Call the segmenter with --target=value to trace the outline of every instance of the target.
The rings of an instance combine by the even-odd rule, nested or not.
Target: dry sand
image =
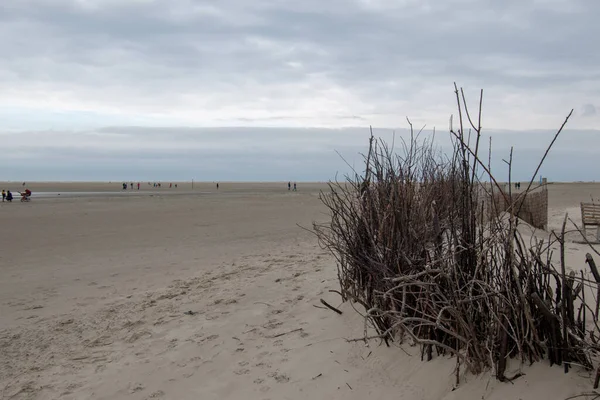
[[[560,367],[549,367],[546,361],[530,366],[512,365],[526,374],[513,383],[499,383],[487,373],[479,376],[463,375],[461,385],[453,392],[455,360],[439,357],[430,362],[421,362],[418,347],[388,348],[377,343],[345,342],[363,334],[363,319],[329,289],[337,289],[336,270],[332,257],[319,248],[313,236],[299,227],[327,219],[317,195],[323,184],[299,184],[299,192],[288,192],[285,184],[250,184],[222,183],[218,193],[213,183],[195,184],[195,191],[181,183],[176,196],[165,187],[159,193],[146,187],[140,195],[112,195],[120,190],[119,184],[27,184],[35,193],[104,191],[104,196],[87,197],[36,198],[29,203],[0,204],[0,399],[371,399],[561,399],[592,390],[591,373],[576,369],[565,375]],[[557,184],[550,186],[550,228],[559,228],[566,210],[579,221],[579,202],[600,196],[600,184]],[[570,269],[583,269],[586,246],[568,243],[568,260]],[[343,316],[319,307],[321,297],[344,311]],[[0,183],[1,188],[20,190],[20,184]]]

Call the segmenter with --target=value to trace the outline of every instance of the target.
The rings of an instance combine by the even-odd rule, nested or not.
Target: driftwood
[[[568,272],[564,256],[567,217],[561,231],[546,241],[533,239],[528,245],[519,231],[518,209],[522,203],[512,205],[506,213],[487,213],[485,207],[494,207],[493,195],[511,199],[512,150],[509,160],[508,192],[493,176],[489,160],[483,161],[480,155],[481,108],[477,120],[472,119],[462,91],[457,90],[458,129],[451,128],[454,150],[449,154],[442,154],[430,139],[421,140],[411,127],[411,135],[397,150],[371,136],[363,174],[356,173],[342,182],[330,182],[329,191],[321,193],[321,199],[330,211],[331,219],[328,223],[314,225],[313,230],[322,246],[330,251],[337,260],[341,299],[364,306],[365,338],[380,338],[387,341],[408,339],[422,346],[421,357],[430,360],[434,354],[456,356],[459,364],[475,374],[494,367],[498,379],[504,382],[507,359],[516,358],[532,363],[547,357],[551,364],[563,365],[566,372],[571,364],[593,369],[600,328],[586,326],[586,314],[591,313],[597,323],[600,304],[600,276],[591,255],[586,258],[596,281]],[[533,189],[533,181],[543,161],[571,115],[570,113],[549,146],[523,196]],[[596,313],[586,301],[586,290],[599,293]],[[558,264],[552,259],[551,249],[560,246],[560,260]],[[367,324],[376,331],[376,335],[367,335]]]

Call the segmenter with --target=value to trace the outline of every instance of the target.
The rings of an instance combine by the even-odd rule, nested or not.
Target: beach
[[[387,347],[379,341],[347,341],[364,336],[364,323],[359,306],[340,301],[335,258],[322,248],[309,230],[313,222],[327,222],[328,216],[319,198],[319,190],[328,190],[325,183],[298,183],[298,191],[287,191],[287,183],[220,183],[218,191],[215,182],[201,183],[180,182],[173,189],[163,182],[160,190],[142,181],[139,190],[121,190],[121,183],[25,183],[34,193],[32,202],[0,203],[0,399],[366,399],[561,399],[591,391],[594,373],[575,368],[565,375],[561,367],[550,367],[546,360],[530,366],[512,362],[511,369],[525,374],[512,383],[500,383],[488,373],[475,376],[463,372],[460,385],[455,388],[455,358],[436,357],[430,362],[422,362],[418,346]],[[560,229],[566,212],[578,225],[581,221],[579,203],[600,197],[600,183],[557,183],[549,185],[549,230]],[[573,232],[567,247],[568,270],[585,270],[585,255],[589,250]],[[23,184],[4,182],[0,187],[17,192]],[[340,315],[323,306],[321,299],[344,312]],[[549,235],[538,231],[532,235]]]

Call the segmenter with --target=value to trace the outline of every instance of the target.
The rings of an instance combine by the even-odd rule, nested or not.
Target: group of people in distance
[[[10,190],[7,191],[3,190],[2,191],[2,202],[9,201],[7,202],[12,202],[13,196]]]
[[[293,184],[293,190],[293,191],[297,191],[297,185],[295,181]],[[288,182],[288,190],[292,190],[291,187],[292,189],[292,183],[290,182]]]
[[[123,184],[122,182],[122,188],[123,190],[127,190],[129,185],[129,189],[134,190],[135,185],[137,188],[137,190],[140,190],[141,185],[138,181],[136,185],[132,182],[128,183],[124,182]],[[161,188],[162,186],[160,182],[158,183],[154,182],[154,183],[147,182],[149,186],[153,186],[155,188]],[[173,188],[173,185],[176,189],[178,187],[177,183],[173,184],[174,183],[170,183],[168,188]]]
[[[9,190],[4,190],[3,188],[2,193],[2,202],[12,202],[13,198],[13,193]],[[28,189],[24,189],[26,190],[24,192],[20,192],[21,200],[22,202],[29,201],[31,197],[32,192]]]

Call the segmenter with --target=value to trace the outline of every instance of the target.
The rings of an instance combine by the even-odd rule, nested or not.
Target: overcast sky
[[[545,171],[556,180],[600,180],[595,155],[600,119],[600,52],[598,48],[600,2],[587,0],[233,0],[14,0],[0,2],[0,142],[0,179],[165,179],[326,180],[345,168],[335,149],[354,161],[357,152],[364,149],[370,124],[386,135],[393,129],[406,128],[406,115],[417,125],[447,132],[449,116],[455,112],[453,81],[464,87],[475,109],[479,88],[485,89],[483,127],[493,135],[499,158],[514,144],[523,160],[518,173],[527,176],[533,157],[540,157],[553,129],[558,128],[572,107],[576,110]]]

